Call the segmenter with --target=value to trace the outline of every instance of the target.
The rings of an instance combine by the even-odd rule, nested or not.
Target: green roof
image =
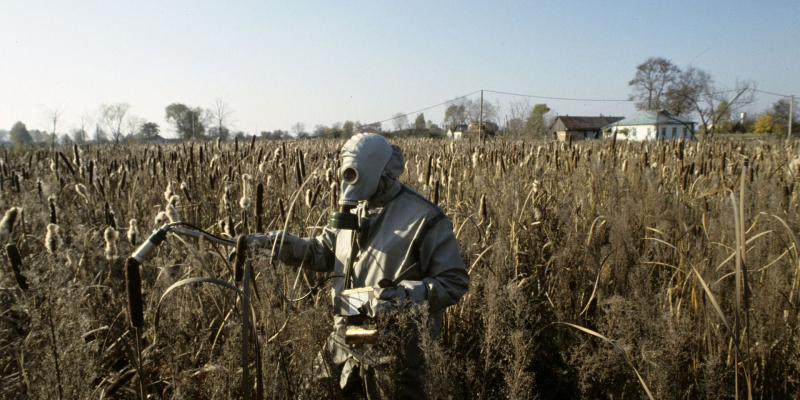
[[[674,124],[696,124],[696,122],[674,115],[664,110],[645,110],[637,112],[632,116],[606,126],[605,128],[612,128],[616,126],[649,125]]]

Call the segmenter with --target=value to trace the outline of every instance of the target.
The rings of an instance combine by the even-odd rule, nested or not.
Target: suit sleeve
[[[451,222],[448,218],[443,218],[428,230],[420,239],[419,258],[422,274],[422,281],[404,281],[400,284],[405,287],[412,302],[417,303],[427,301],[431,312],[437,311],[457,303],[460,298],[466,293],[469,283],[469,277],[461,256],[457,240],[454,235]]]
[[[302,266],[318,272],[331,272],[334,268],[335,257],[336,231],[326,225],[321,235],[316,237],[306,238],[301,238],[287,235],[287,239],[291,247],[291,254],[285,263],[292,266],[298,267]]]

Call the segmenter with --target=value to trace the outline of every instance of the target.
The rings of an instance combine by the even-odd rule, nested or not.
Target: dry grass
[[[647,398],[797,398],[800,392],[799,303],[800,279],[798,142],[619,143],[589,142],[572,143],[487,141],[485,149],[477,143],[400,138],[408,166],[401,180],[438,203],[452,219],[472,285],[459,304],[447,310],[440,340],[421,335],[432,398]],[[337,141],[314,141],[105,146],[0,151],[2,161],[0,211],[8,210],[0,228],[9,259],[0,281],[0,398],[139,398],[139,389],[163,398],[340,398],[335,382],[313,380],[315,360],[333,324],[329,292],[323,289],[301,302],[286,301],[309,291],[320,277],[304,270],[293,270],[257,252],[248,264],[228,263],[228,250],[215,245],[169,237],[154,258],[143,264],[139,278],[123,260],[160,220],[179,218],[230,238],[260,230],[280,230],[303,236],[319,234],[336,199]],[[403,317],[414,326],[425,327],[424,309]],[[126,295],[140,281],[141,298]],[[143,319],[129,317],[128,303]],[[403,335],[388,342],[402,345]]]

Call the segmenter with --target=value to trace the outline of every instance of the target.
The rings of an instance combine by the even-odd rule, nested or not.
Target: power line
[[[790,95],[780,94],[772,92],[755,89],[752,89],[753,91],[763,93],[781,97],[793,97]]]
[[[391,121],[401,117],[405,117],[437,107],[450,103],[454,102],[480,92],[479,90],[473,92],[466,95],[461,96],[454,99],[450,100],[428,107],[409,113],[401,115],[397,115],[391,118],[385,120],[374,122],[367,125],[371,125]]]
[[[521,94],[488,90],[483,90],[486,92],[498,94],[509,95],[513,96],[533,98],[553,100],[575,101],[596,102],[632,102],[636,100],[627,99],[623,100],[617,99],[594,99],[572,98],[553,97],[549,96],[544,96]]]

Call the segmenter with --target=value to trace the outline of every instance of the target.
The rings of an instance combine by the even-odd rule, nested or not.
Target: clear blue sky
[[[164,107],[174,102],[210,108],[217,97],[226,100],[234,112],[235,128],[247,132],[290,128],[295,122],[303,122],[309,131],[316,125],[357,119],[364,123],[387,119],[397,112],[410,112],[481,89],[557,97],[626,99],[636,65],[653,56],[665,57],[682,67],[690,63],[711,73],[719,85],[733,85],[737,79],[755,80],[761,90],[800,95],[800,1],[614,1],[489,1],[385,1],[181,2],[55,1],[6,1],[0,7],[0,129],[8,129],[19,119],[31,129],[45,129],[44,107],[64,109],[61,133],[77,126],[82,115],[95,116],[100,103],[129,102],[132,114],[159,124],[169,137],[173,133],[164,120]],[[632,104],[547,101],[555,113],[575,115],[631,115]],[[760,93],[751,112],[764,110],[779,98]],[[425,111],[426,118],[441,124],[445,107]],[[513,97],[489,95],[485,99],[506,106]]]

